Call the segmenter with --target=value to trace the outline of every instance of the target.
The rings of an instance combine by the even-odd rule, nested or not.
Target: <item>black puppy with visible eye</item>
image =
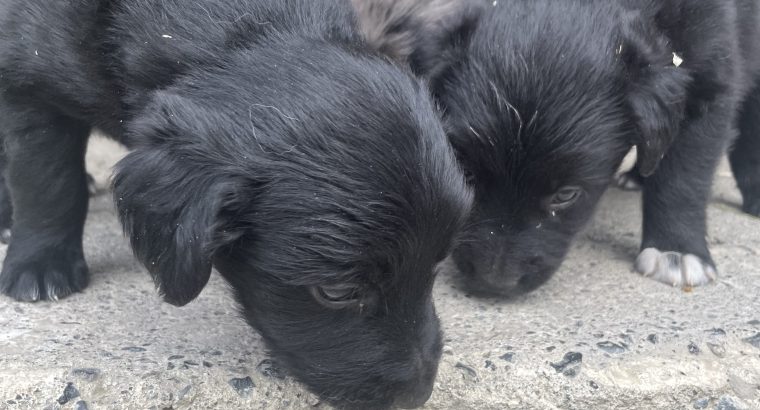
[[[760,31],[759,4],[751,0],[569,0],[424,0],[355,0],[368,40],[389,54],[405,60],[429,80],[434,93],[445,108],[449,136],[476,190],[476,203],[468,240],[453,253],[462,271],[471,277],[474,288],[506,295],[527,291],[548,280],[561,263],[574,235],[586,224],[622,159],[632,146],[639,147],[637,172],[643,176],[644,212],[642,251],[635,264],[640,273],[671,285],[687,287],[706,284],[717,276],[706,242],[705,210],[716,165],[738,130],[740,135],[731,159],[747,212],[760,215]]]
[[[246,319],[261,332],[271,352],[300,380],[331,403],[352,408],[411,407],[425,402],[431,393],[441,349],[439,326],[431,296],[434,266],[447,255],[454,235],[467,216],[472,199],[424,86],[367,47],[356,30],[354,13],[348,1],[304,0],[215,0],[201,1],[157,0],[53,2],[4,0],[0,5],[0,123],[8,160],[5,176],[14,206],[13,235],[0,278],[1,292],[23,301],[60,298],[85,288],[89,278],[82,250],[82,229],[88,205],[84,153],[91,126],[125,142],[133,150],[116,168],[113,184],[117,209],[137,257],[147,267],[168,303],[184,305],[200,294],[214,266],[232,286]]]

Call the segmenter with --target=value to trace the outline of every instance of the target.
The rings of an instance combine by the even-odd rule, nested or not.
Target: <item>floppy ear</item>
[[[483,5],[475,2],[456,0],[352,0],[358,16],[360,28],[371,47],[401,62],[409,64],[416,73],[434,81],[451,65],[460,57],[481,15]]]
[[[680,126],[685,117],[687,93],[691,78],[687,68],[688,64],[682,61],[663,33],[656,28],[654,19],[645,18],[636,12],[630,12],[624,18],[622,27],[623,39],[618,52],[625,63],[628,77],[627,103],[637,126],[637,138],[631,143],[637,146],[638,156],[637,167],[642,176],[649,176],[653,174],[672,143],[680,131]]]
[[[215,233],[218,217],[228,185],[218,183],[209,175],[202,175],[199,168],[190,168],[174,159],[166,152],[153,149],[139,149],[129,154],[117,165],[113,181],[114,194],[119,216],[126,234],[130,237],[131,244],[135,255],[151,274],[165,300],[173,305],[182,306],[197,297],[209,279],[211,270],[213,253],[218,246]]]
[[[143,113],[128,127],[133,150],[116,165],[112,183],[117,210],[125,232],[129,237],[135,255],[151,274],[160,292],[168,303],[180,306],[188,303],[198,295],[209,280],[214,254],[219,248],[237,239],[241,229],[227,225],[220,214],[233,206],[237,186],[233,176],[224,172],[220,164],[212,162],[221,156],[211,148],[202,146],[201,142],[208,139],[195,134],[209,134],[220,129],[213,120],[214,113],[177,95],[166,92],[157,92]]]

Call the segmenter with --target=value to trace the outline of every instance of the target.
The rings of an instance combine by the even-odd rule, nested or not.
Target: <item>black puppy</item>
[[[428,77],[435,95],[446,109],[449,136],[476,190],[476,203],[468,240],[453,253],[462,271],[471,277],[475,288],[506,295],[533,289],[548,279],[562,262],[573,236],[586,224],[622,159],[631,146],[639,147],[637,172],[643,177],[644,213],[642,251],[635,264],[640,273],[671,285],[688,287],[706,284],[717,276],[706,242],[705,209],[716,164],[739,130],[740,137],[730,157],[748,213],[760,214],[760,6],[755,0],[497,0],[422,0],[353,0],[361,15],[366,36],[377,48],[409,62],[419,73]]]
[[[467,216],[472,198],[424,86],[367,47],[356,30],[355,17],[348,1],[306,0],[156,0],[51,2],[43,0],[6,0],[0,3],[0,124],[8,161],[5,177],[13,200],[13,235],[0,278],[2,292],[20,300],[57,299],[84,288],[89,280],[82,250],[82,229],[88,205],[84,156],[89,129],[97,127],[126,143],[133,151],[117,165],[113,185],[117,210],[137,257],[147,267],[168,303],[184,305],[200,294],[214,266],[232,286],[247,320],[260,331],[272,352],[307,386],[334,404],[358,408],[420,405],[430,396],[441,349],[439,325],[431,298],[434,266],[447,255],[454,235]]]

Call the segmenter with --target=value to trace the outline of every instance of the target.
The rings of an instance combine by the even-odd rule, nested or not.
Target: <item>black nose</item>
[[[511,260],[497,250],[490,253],[484,252],[465,252],[457,250],[454,254],[454,260],[459,271],[463,275],[464,283],[469,291],[477,295],[492,297],[502,297],[509,298],[516,297],[534,290],[551,278],[557,267],[546,262],[543,258],[537,257],[530,258],[526,261]]]

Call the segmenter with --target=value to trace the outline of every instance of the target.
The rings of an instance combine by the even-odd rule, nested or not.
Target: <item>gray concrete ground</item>
[[[640,216],[638,193],[612,189],[606,197],[593,224],[582,234],[563,268],[546,286],[523,298],[509,302],[471,298],[457,287],[456,275],[443,273],[435,288],[437,306],[445,328],[446,345],[435,390],[427,409],[691,409],[760,409],[760,220],[742,214],[737,208],[739,195],[725,165],[717,178],[715,198],[709,206],[711,248],[722,275],[718,283],[686,293],[633,274],[631,266],[638,248]],[[92,201],[85,237],[85,248],[93,277],[87,291],[56,303],[21,304],[0,297],[0,408],[17,409],[138,409],[326,408],[268,361],[260,337],[239,319],[225,284],[217,275],[196,301],[181,309],[160,302],[149,277],[132,258],[114,215],[109,194],[105,190],[109,164],[123,151],[100,139],[93,144],[90,166],[104,191]]]

